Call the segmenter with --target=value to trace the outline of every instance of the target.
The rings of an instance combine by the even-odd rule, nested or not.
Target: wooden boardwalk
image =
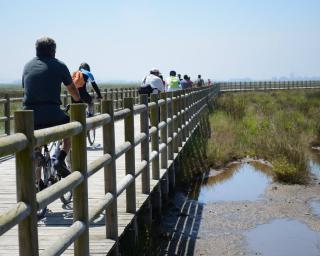
[[[40,253],[54,243],[57,238],[63,234],[67,227],[71,226],[73,222],[72,209],[72,203],[66,206],[63,205],[60,200],[57,200],[48,206],[49,211],[44,219],[38,222],[39,244]],[[13,158],[0,163],[0,214],[16,204],[16,186],[15,163],[15,159]],[[105,230],[104,215],[102,215],[92,223],[90,227],[90,255],[105,255],[114,244],[114,241],[106,239]],[[93,206],[100,199],[104,196],[104,185],[103,168],[88,180],[89,184],[89,208]],[[17,225],[14,228],[0,237],[0,255],[19,255]],[[120,236],[133,218],[133,214],[126,213],[125,192],[118,197],[118,231]],[[102,130],[100,127],[96,132],[96,140],[93,147],[87,146],[88,164],[92,161],[103,155],[102,146]],[[137,197],[136,202],[137,212],[149,196],[141,193],[141,179],[136,178],[136,189]],[[125,177],[125,154],[116,161],[117,175],[117,184]],[[116,141],[116,146],[124,142],[124,123],[122,119],[121,121],[115,123]],[[140,144],[135,149],[136,167],[140,162]],[[135,132],[140,132],[140,121],[139,115],[135,115]],[[73,244],[62,255],[73,255]],[[151,190],[155,187],[158,182],[157,180],[151,180]],[[163,175],[165,170],[162,170],[161,175]]]
[[[0,139],[0,156],[7,156],[15,151],[16,157],[0,162],[0,251],[0,255],[43,255],[107,255],[119,246],[118,240],[133,221],[133,228],[135,238],[138,230],[136,224],[137,215],[147,201],[146,225],[150,225],[151,209],[157,215],[161,213],[162,197],[167,198],[169,190],[174,188],[175,180],[174,168],[170,168],[201,121],[205,125],[204,117],[209,102],[217,93],[216,87],[205,87],[166,93],[160,95],[151,95],[149,103],[147,95],[141,95],[140,104],[134,105],[136,98],[123,98],[123,110],[113,111],[114,102],[110,100],[100,101],[102,114],[86,119],[85,104],[73,104],[70,109],[71,123],[36,131],[32,129],[33,115],[32,111],[17,111],[14,117],[16,133]],[[34,168],[32,163],[34,147],[66,137],[72,137],[72,174],[63,180],[40,192],[36,195],[34,189]],[[86,142],[86,131],[96,127],[104,128],[96,128],[96,144],[90,148]],[[57,198],[67,191],[72,189],[74,193],[73,202],[65,206]],[[37,221],[36,210],[47,205],[49,210],[44,219]],[[151,205],[148,198],[152,196]]]

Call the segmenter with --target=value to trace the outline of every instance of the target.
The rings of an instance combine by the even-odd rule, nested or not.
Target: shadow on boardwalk
[[[202,215],[203,208],[203,204],[199,203],[195,200],[191,199],[187,197],[181,192],[177,192],[173,200],[175,206],[168,210],[168,212],[163,219],[162,230],[161,235],[162,241],[160,247],[160,255],[194,255],[194,251],[196,242],[198,238],[198,233],[200,226]]]

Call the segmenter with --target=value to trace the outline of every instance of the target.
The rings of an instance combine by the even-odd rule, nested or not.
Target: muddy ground
[[[159,233],[162,241],[161,246],[161,255],[237,255],[261,255],[260,252],[254,251],[248,247],[245,237],[245,232],[261,224],[267,223],[274,219],[285,218],[298,220],[308,225],[310,229],[320,232],[320,216],[315,215],[310,207],[310,200],[320,200],[320,180],[314,176],[309,185],[285,185],[273,182],[266,189],[262,198],[256,201],[217,202],[215,203],[202,204],[192,199],[192,191],[189,191],[189,198],[182,192],[178,192],[171,203],[169,203],[170,209],[162,220],[163,225]],[[215,175],[216,171],[211,171],[209,175]]]

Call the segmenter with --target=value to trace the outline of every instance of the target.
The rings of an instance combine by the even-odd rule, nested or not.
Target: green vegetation
[[[211,141],[208,145],[207,153],[209,165],[216,167],[221,166],[234,159],[242,158],[248,156],[262,158],[270,161],[273,165],[273,172],[275,179],[281,182],[304,184],[308,182],[308,148],[312,145],[320,145],[320,140],[319,136],[320,130],[320,126],[318,120],[320,120],[320,91],[312,90],[314,91],[295,91],[263,92],[235,94],[224,94],[217,99],[214,104],[215,111],[210,117],[211,128],[212,132]]]

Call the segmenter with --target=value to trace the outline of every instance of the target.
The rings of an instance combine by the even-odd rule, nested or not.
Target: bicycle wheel
[[[42,153],[41,154],[41,170],[42,170],[40,182],[36,184],[37,192],[38,192],[46,188],[47,188],[56,182],[55,178],[54,177],[54,173],[55,171],[53,167],[52,160],[50,157],[50,153],[49,149],[47,145],[45,145]],[[39,209],[37,212],[38,219],[40,219],[44,218],[47,212],[47,207],[42,208],[44,209]]]
[[[91,147],[94,143],[95,139],[95,129],[90,129],[92,130],[87,131],[87,137],[90,145]]]

